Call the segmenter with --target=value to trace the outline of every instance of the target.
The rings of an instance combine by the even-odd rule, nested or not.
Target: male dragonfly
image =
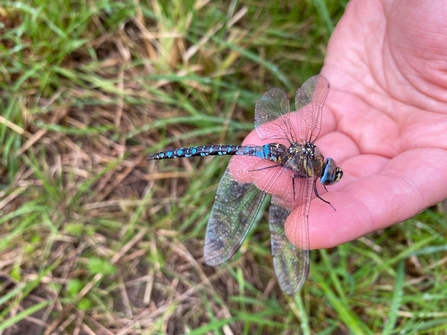
[[[323,106],[329,91],[329,83],[323,75],[316,75],[307,80],[296,92],[295,101],[296,112],[290,113],[289,101],[282,90],[274,88],[266,93],[257,101],[255,109],[255,126],[257,134],[261,140],[283,142],[260,145],[211,145],[172,149],[149,155],[148,160],[215,155],[234,155],[219,184],[207,228],[204,246],[204,258],[207,265],[215,266],[227,261],[240,247],[254,222],[267,193],[273,194],[269,212],[269,223],[271,234],[271,246],[275,271],[281,289],[288,294],[294,294],[300,290],[309,273],[309,239],[308,216],[313,193],[324,202],[331,204],[319,196],[316,186],[318,177],[323,186],[335,184],[342,178],[343,173],[332,158],[325,159],[314,143],[320,132]],[[297,246],[290,243],[285,234],[285,222],[292,210],[297,211],[295,227],[299,242]],[[285,181],[289,191],[279,186],[279,180]],[[259,177],[253,177],[257,172]]]

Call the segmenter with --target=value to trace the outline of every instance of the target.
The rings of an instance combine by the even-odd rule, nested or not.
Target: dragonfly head
[[[331,185],[336,183],[342,178],[343,174],[343,172],[341,168],[337,166],[334,160],[330,158],[327,158],[323,168],[323,172],[320,181],[322,185]]]

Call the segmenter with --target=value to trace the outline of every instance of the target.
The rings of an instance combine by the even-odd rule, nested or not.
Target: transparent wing
[[[254,222],[266,194],[258,189],[254,184],[248,183],[241,183],[233,179],[228,166],[219,184],[211,214],[207,227],[205,239],[204,252],[204,256],[205,262],[209,265],[214,266],[222,263],[229,259],[240,247]]]
[[[329,84],[326,78],[321,75],[317,75],[310,78],[297,90],[295,98],[295,107],[299,113],[296,113],[299,139],[303,142],[314,142],[320,133],[321,127],[322,114],[323,106],[329,91]]]
[[[309,257],[309,238],[308,217],[313,188],[313,178],[295,178],[294,182],[295,188],[295,205],[290,207],[296,211],[294,218],[297,219],[292,229],[294,236],[297,236],[298,246],[295,246],[290,243],[285,233],[285,222],[292,211],[285,206],[289,206],[290,202],[284,203],[284,199],[274,195],[269,213],[269,222],[271,233],[271,243],[275,272],[282,290],[288,294],[294,294],[300,290],[307,278],[310,264]]]
[[[271,245],[275,272],[280,286],[283,291],[288,294],[293,294],[299,291],[303,285],[308,275],[309,269],[309,249],[306,250],[296,247],[290,243],[285,234],[284,227],[284,223],[290,213],[290,211],[276,204],[272,203],[270,207],[269,216],[269,220],[271,235]]]
[[[258,136],[262,139],[279,139],[288,140],[293,142],[295,139],[290,120],[290,105],[286,95],[281,89],[273,88],[267,92],[257,101],[255,109],[255,126]]]
[[[292,172],[282,166],[278,166],[271,162],[254,157],[238,156],[232,158],[219,184],[207,228],[205,239],[204,254],[205,262],[209,265],[217,265],[226,261],[239,249],[255,220],[258,212],[266,195],[279,180],[287,180],[287,185],[281,188],[282,192],[288,186],[292,177]],[[238,175],[239,181],[233,178],[231,170]],[[254,181],[253,174],[257,177]]]

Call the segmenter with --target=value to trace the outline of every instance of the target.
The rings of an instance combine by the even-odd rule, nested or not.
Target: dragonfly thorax
[[[338,167],[333,159],[329,158],[325,160],[323,155],[315,144],[308,142],[303,145],[301,143],[293,142],[288,149],[285,157],[281,157],[281,161],[285,167],[294,172],[294,177],[303,178],[309,177],[310,178],[320,179],[321,184],[326,185],[331,185],[336,183],[343,177],[343,171]]]
[[[318,148],[313,144],[309,142],[303,145],[303,144],[297,142],[293,142],[290,146],[287,151],[286,157],[282,160],[285,167],[294,172],[294,177],[301,178],[318,178],[322,175],[324,166],[324,158]]]

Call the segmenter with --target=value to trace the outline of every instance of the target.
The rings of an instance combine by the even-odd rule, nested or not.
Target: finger
[[[310,210],[309,219],[309,228],[311,248],[329,248],[355,239],[369,233],[409,219],[429,207],[447,198],[447,174],[445,170],[447,163],[447,151],[439,149],[418,149],[403,153],[390,161],[381,170],[374,174],[360,178],[335,192],[330,192],[323,195],[324,199],[331,202],[337,211],[318,199],[313,199]],[[292,243],[298,244],[299,238],[295,224],[298,220],[296,216],[298,211],[293,211],[286,222],[286,234]]]

